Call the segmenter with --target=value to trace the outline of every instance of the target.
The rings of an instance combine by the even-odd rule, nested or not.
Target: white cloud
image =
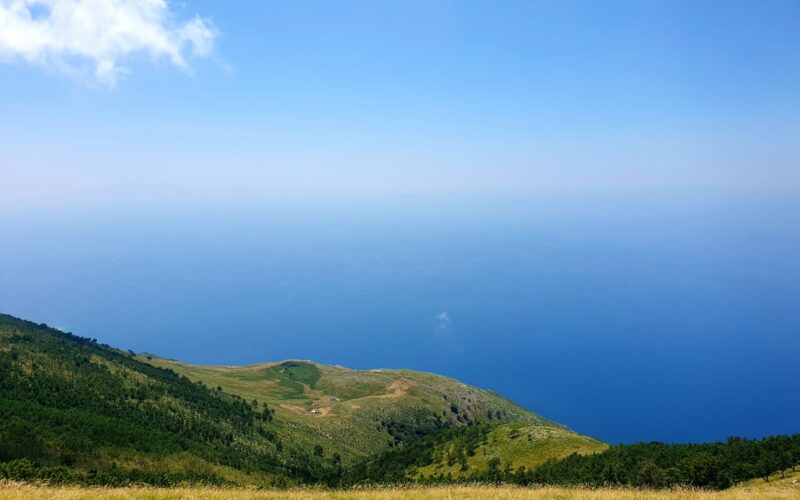
[[[434,329],[436,334],[440,335],[444,335],[448,333],[452,321],[446,311],[443,311],[437,315]]]
[[[113,86],[120,75],[128,72],[123,63],[126,57],[135,53],[144,53],[154,58],[164,57],[183,71],[191,71],[186,59],[187,53],[200,57],[211,55],[217,32],[210,22],[197,17],[182,23],[176,23],[166,0],[0,0],[0,60],[7,61],[18,59],[74,76],[91,75],[91,78],[104,85]]]

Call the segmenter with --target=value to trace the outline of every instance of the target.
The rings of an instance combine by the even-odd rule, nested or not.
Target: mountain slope
[[[515,422],[517,423],[495,423],[448,429],[426,436],[403,447],[390,450],[361,462],[351,469],[348,481],[352,483],[404,483],[410,481],[430,482],[459,480],[496,481],[534,469],[550,460],[556,460],[573,454],[586,455],[604,451],[608,445],[557,426]]]
[[[99,475],[98,482],[124,482],[131,480],[160,483],[185,480],[199,480],[217,482],[262,482],[284,481],[288,478],[317,479],[314,472],[325,468],[305,450],[284,445],[276,438],[269,409],[255,408],[238,397],[211,390],[171,371],[137,361],[130,355],[86,339],[5,315],[0,315],[0,462],[25,458],[45,466],[69,466],[86,480]]]
[[[482,390],[442,376],[406,370],[353,370],[341,367],[320,365],[307,361],[288,361],[240,367],[196,366],[150,356],[143,358],[157,366],[171,369],[189,378],[240,396],[247,400],[266,401],[276,414],[276,420],[290,424],[282,428],[284,433],[343,455],[346,462],[374,455],[397,445],[445,428],[495,422],[518,422],[537,427],[545,426],[571,432],[489,391]]]
[[[439,375],[403,370],[355,370],[303,361],[289,361],[241,367],[215,367],[190,365],[146,355],[139,356],[42,325],[0,314],[0,477],[100,484],[204,482],[248,484],[339,483],[345,471],[410,448],[427,439],[440,447],[431,450],[431,471],[418,473],[419,478],[439,474],[443,468],[432,461],[449,455],[446,439],[474,429],[493,429],[488,435],[497,436],[510,424],[540,436],[535,446],[493,446],[503,440],[490,438],[483,446],[487,451],[472,458],[473,471],[486,466],[481,457],[499,454],[504,463],[538,463],[541,457],[558,457],[575,450],[576,443],[586,439],[499,396]]]
[[[486,427],[479,433],[480,439],[473,442],[472,447],[462,439],[451,439],[443,441],[432,448],[432,459],[430,464],[410,471],[410,477],[416,479],[447,478],[458,479],[492,474],[496,471],[502,471],[507,474],[521,470],[531,470],[552,459],[561,459],[573,453],[588,454],[604,451],[608,446],[601,442],[558,427],[533,425],[522,423],[506,423]]]

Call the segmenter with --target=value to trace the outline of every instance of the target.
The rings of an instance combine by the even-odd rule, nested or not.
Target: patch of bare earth
[[[329,407],[313,408],[309,410],[300,406],[295,405],[283,404],[278,405],[284,409],[296,414],[307,416],[316,417],[328,417],[331,413],[331,408]]]
[[[417,383],[407,379],[398,379],[389,383],[386,388],[387,392],[383,394],[374,397],[381,398],[395,399],[406,395],[411,388]]]

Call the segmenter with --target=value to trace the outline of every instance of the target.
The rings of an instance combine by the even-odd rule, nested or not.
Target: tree
[[[775,471],[774,460],[770,457],[765,455],[760,458],[756,464],[756,470],[763,479],[768,483],[770,474]]]
[[[664,472],[656,463],[651,460],[645,460],[640,467],[636,477],[636,485],[656,488],[662,486],[664,477]]]
[[[487,464],[488,469],[487,474],[490,480],[499,481],[500,477],[500,471],[499,469],[501,462],[500,458],[494,457],[488,461]]]
[[[777,457],[777,465],[779,466],[782,478],[785,478],[785,470],[793,466],[794,465],[793,458],[791,452],[787,450],[786,452],[780,453]]]
[[[624,473],[625,473],[623,464],[617,459],[613,459],[604,464],[601,474],[603,484],[612,485],[619,485],[623,483],[624,479]]]

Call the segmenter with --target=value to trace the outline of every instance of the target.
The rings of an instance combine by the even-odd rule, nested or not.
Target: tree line
[[[698,444],[668,444],[657,442],[614,445],[602,452],[589,455],[573,454],[561,460],[551,460],[538,467],[529,470],[522,466],[516,469],[499,458],[490,459],[486,470],[474,471],[467,466],[467,458],[473,456],[492,426],[485,424],[465,428],[451,429],[418,440],[357,465],[346,480],[351,484],[366,483],[402,483],[414,480],[427,483],[475,482],[508,483],[523,485],[585,486],[591,487],[618,486],[661,488],[684,486],[712,489],[724,489],[741,482],[756,478],[769,479],[771,475],[795,469],[800,463],[800,434],[772,436],[761,439],[730,438],[726,441]],[[441,474],[416,480],[412,475],[416,469],[437,463],[437,454],[445,442],[449,446],[448,465],[461,464],[461,474],[455,478],[448,474]]]
[[[207,482],[222,481],[188,471],[170,474],[117,467],[115,462],[154,462],[176,456],[194,456],[211,465],[227,466],[245,472],[310,483],[324,481],[339,468],[330,457],[325,458],[282,442],[274,427],[272,410],[264,402],[252,401],[195,383],[169,369],[160,368],[138,361],[132,353],[117,350],[88,339],[6,315],[0,315],[0,477],[23,480],[34,478],[56,482],[78,482],[84,484],[143,482],[159,485],[188,480]]]
[[[688,486],[713,489],[724,489],[741,482],[756,478],[762,478],[767,481],[772,474],[779,473],[783,476],[787,470],[794,470],[800,462],[800,434],[767,437],[759,440],[731,437],[725,442],[697,444],[667,444],[655,442],[613,446],[602,453],[584,456],[574,454],[560,461],[550,461],[532,471],[518,470],[509,477],[499,477],[495,471],[489,471],[501,480],[522,484],[582,485],[591,486],[617,485],[662,488],[678,486]]]

